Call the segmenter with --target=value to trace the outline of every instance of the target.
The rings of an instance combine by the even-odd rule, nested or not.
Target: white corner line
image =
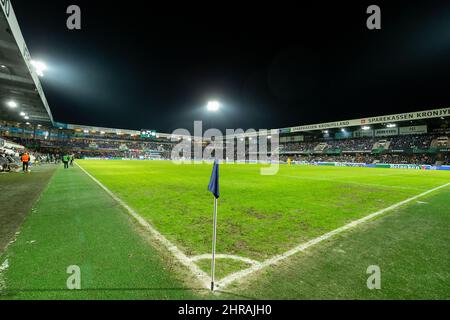
[[[9,267],[9,261],[7,258],[0,267],[0,292],[6,289],[6,283],[4,275],[4,273]]]
[[[251,265],[257,265],[261,263],[258,261],[243,257],[234,255],[222,254],[216,254],[215,258],[220,259],[228,259],[240,261],[244,262]],[[196,261],[211,259],[211,254],[205,254],[196,256],[189,258],[194,262],[198,262]]]
[[[83,168],[79,164],[75,163],[82,171],[96,183],[109,195],[117,202],[128,211],[129,214],[143,227],[148,231],[164,246],[169,250],[174,257],[186,267],[195,275],[205,288],[210,288],[210,277],[202,270],[188,257],[175,245],[166,238],[143,218],[110,190],[98,180],[90,174]]]
[[[0,274],[5,271],[9,268],[9,261],[7,258],[0,267]]]
[[[344,226],[334,230],[300,245],[284,253],[268,259],[247,269],[239,271],[224,278],[217,283],[218,289],[223,289],[230,284],[234,282],[250,275],[267,267],[275,264],[287,258],[300,252],[304,251],[310,247],[315,245],[334,236],[357,226],[387,212],[395,209],[406,204],[450,185],[450,183],[448,183],[435,188],[434,188],[415,196],[395,204],[391,206],[354,221]]]

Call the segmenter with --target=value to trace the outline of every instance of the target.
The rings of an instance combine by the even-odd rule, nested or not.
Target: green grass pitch
[[[260,261],[293,248],[299,244],[342,226],[352,221],[438,186],[449,182],[448,172],[431,171],[299,166],[281,166],[279,173],[273,176],[261,176],[259,165],[245,165],[230,164],[221,166],[221,197],[219,203],[218,234],[217,252],[249,258]],[[212,165],[178,165],[168,162],[82,161],[81,165],[140,214],[190,257],[211,252],[212,222],[212,196],[206,191]],[[227,270],[218,269],[223,275],[242,267],[242,262],[228,262],[223,264]],[[208,264],[203,261],[202,265],[208,270]]]
[[[450,188],[445,188],[410,203],[366,224],[344,233],[230,286],[227,290],[231,295],[211,296],[196,284],[195,278],[175,261],[173,257],[130,218],[121,207],[81,170],[76,167],[67,170],[59,168],[23,225],[17,238],[0,257],[0,264],[8,260],[9,268],[0,274],[1,299],[180,299],[207,298],[324,299],[348,298],[352,299],[415,298],[448,299],[450,295],[448,284],[450,280],[448,252],[450,216]],[[218,220],[218,253],[249,258],[260,262],[371,213],[450,182],[449,172],[405,170],[300,166],[281,166],[278,175],[260,176],[260,166],[227,164],[220,167],[221,187]],[[77,162],[143,217],[189,257],[211,253],[213,196],[207,191],[212,165],[181,165],[160,161],[105,161],[88,160]],[[83,271],[82,284],[83,290],[76,292],[65,290],[66,268],[70,265],[79,265]],[[369,291],[366,286],[366,268],[373,264],[381,266],[383,273],[383,290]],[[228,259],[218,259],[217,274],[220,278],[248,267],[245,262]],[[199,260],[197,265],[207,273],[210,267],[210,260]]]

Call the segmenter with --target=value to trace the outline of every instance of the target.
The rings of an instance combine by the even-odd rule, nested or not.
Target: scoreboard
[[[157,137],[157,133],[156,130],[152,130],[142,129],[141,132],[141,138],[150,138],[154,139]]]

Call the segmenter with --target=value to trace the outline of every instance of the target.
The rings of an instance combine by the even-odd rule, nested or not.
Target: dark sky
[[[450,106],[450,3],[427,1],[419,5],[409,1],[395,1],[396,7],[377,1],[382,10],[382,30],[371,31],[366,28],[366,8],[371,2],[336,1],[332,6],[322,2],[316,7],[274,2],[227,1],[191,2],[170,2],[164,6],[145,3],[157,3],[152,1],[46,1],[12,0],[13,5],[32,56],[45,61],[50,66],[42,82],[55,119],[59,122],[134,129],[155,129],[161,132],[170,132],[177,128],[191,128],[194,120],[208,120],[203,108],[208,100],[217,99],[223,103],[223,110],[206,123],[221,128],[275,128]],[[82,31],[66,30],[66,7],[76,3],[82,8]]]

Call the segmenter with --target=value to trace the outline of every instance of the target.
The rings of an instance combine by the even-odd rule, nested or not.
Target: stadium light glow
[[[390,128],[395,128],[396,126],[396,124],[387,124],[387,126],[385,127]]]
[[[29,116],[25,116],[24,118],[25,120],[29,120],[30,119]]]
[[[217,101],[209,101],[207,105],[207,110],[210,112],[215,112],[219,111],[220,107],[220,103]]]
[[[44,77],[44,73],[47,69],[47,68],[46,64],[40,61],[31,60],[31,64],[34,68],[37,75],[41,77]]]
[[[371,129],[370,126],[364,126],[363,125],[362,130],[365,130],[366,131]]]
[[[343,128],[342,127],[341,132],[345,132],[344,133],[347,131]]]
[[[18,105],[15,101],[11,100],[12,101],[8,101],[7,104],[10,108],[16,108]]]
[[[26,115],[26,113],[24,112],[20,112],[20,116],[25,117]]]

